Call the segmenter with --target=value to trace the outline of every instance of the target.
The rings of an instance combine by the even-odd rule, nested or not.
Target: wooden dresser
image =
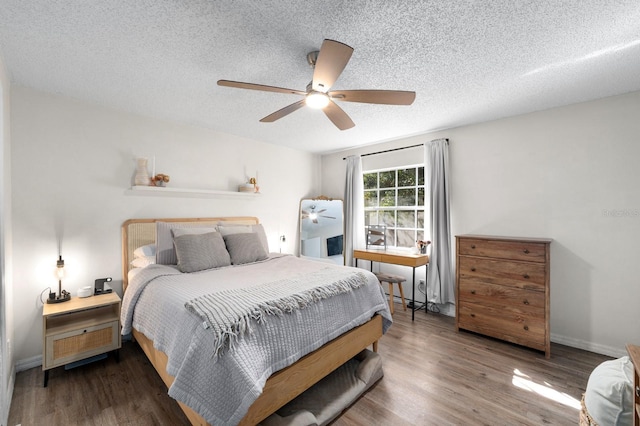
[[[550,358],[550,247],[551,239],[506,237],[475,235],[458,235],[456,239],[456,330],[464,329],[532,348],[545,352],[546,358]]]
[[[634,366],[634,373],[633,396],[633,426],[640,426],[640,346],[628,344],[627,346],[627,350]]]

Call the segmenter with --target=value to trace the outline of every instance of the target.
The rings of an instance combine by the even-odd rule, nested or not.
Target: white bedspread
[[[231,350],[220,357],[214,357],[215,337],[205,327],[199,317],[185,309],[185,303],[202,295],[233,288],[245,288],[309,273],[325,268],[344,268],[310,260],[272,254],[266,261],[187,274],[183,274],[171,266],[152,265],[140,271],[131,279],[123,300],[122,312],[123,334],[129,334],[133,327],[154,341],[154,346],[168,355],[167,372],[176,378],[169,390],[169,395],[191,407],[213,425],[237,424],[260,394],[267,379],[271,374],[293,363],[303,356],[351,329],[366,322],[376,313],[383,315],[383,333],[392,323],[385,296],[375,276],[361,268],[356,271],[366,273],[367,285],[359,287],[350,292],[342,293],[282,316],[268,316],[263,324],[253,324],[251,333],[240,336]]]

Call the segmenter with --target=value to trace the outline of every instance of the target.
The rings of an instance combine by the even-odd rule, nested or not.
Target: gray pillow
[[[267,252],[261,242],[258,233],[240,233],[238,234],[231,234],[223,237],[231,259],[231,263],[235,265],[254,262],[266,259],[268,256]]]
[[[156,264],[175,265],[177,261],[173,240],[174,236],[172,230],[179,228],[184,228],[188,229],[199,228],[209,228],[211,232],[215,231],[215,224],[203,222],[156,222]]]
[[[258,236],[266,252],[269,253],[269,249],[268,242],[265,231],[262,225],[263,224],[244,225],[229,223],[219,222],[217,227],[217,231],[221,233],[223,237],[227,235],[243,233],[257,233]]]
[[[227,266],[231,264],[230,256],[226,249],[224,241],[220,233],[213,232],[202,234],[186,234],[178,236],[174,239],[175,250],[177,258],[177,267],[182,272],[195,272],[203,270]]]

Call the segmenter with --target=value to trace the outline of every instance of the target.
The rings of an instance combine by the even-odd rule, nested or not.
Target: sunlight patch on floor
[[[512,384],[517,387],[534,393],[577,410],[581,409],[580,401],[571,396],[553,389],[552,385],[546,382],[539,384],[532,381],[530,377],[516,369],[512,378]]]

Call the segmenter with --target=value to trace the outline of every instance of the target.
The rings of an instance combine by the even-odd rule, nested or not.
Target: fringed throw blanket
[[[345,293],[366,284],[367,278],[363,273],[341,268],[326,268],[308,274],[284,279],[248,288],[231,289],[198,297],[185,303],[185,307],[202,319],[205,327],[213,332],[216,339],[214,356],[220,355],[224,349],[232,346],[239,336],[251,331],[251,320],[264,323],[266,315],[281,315],[305,308],[318,301],[338,294]]]

